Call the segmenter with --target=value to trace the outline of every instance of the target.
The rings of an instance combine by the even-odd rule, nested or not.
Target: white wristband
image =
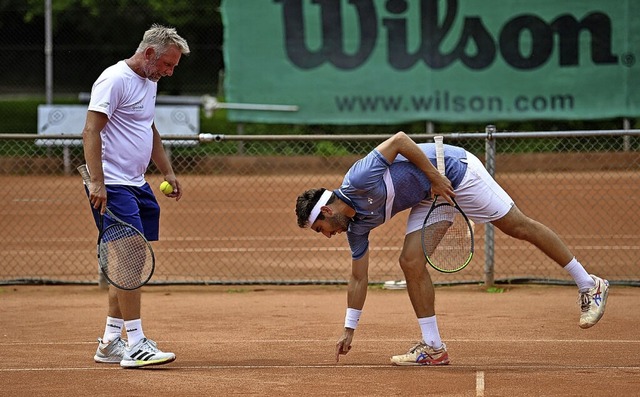
[[[345,328],[356,329],[359,320],[362,312],[362,310],[353,309],[351,308],[347,308],[346,312],[345,321]]]

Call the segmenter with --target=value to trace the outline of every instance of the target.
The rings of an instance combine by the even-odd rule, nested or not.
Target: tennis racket
[[[464,269],[470,262],[473,256],[474,248],[473,228],[470,220],[454,200],[454,206],[445,201],[438,203],[438,196],[435,196],[431,207],[424,221],[422,229],[422,245],[427,262],[436,270],[446,273],[453,273]],[[435,136],[434,140],[436,144],[436,161],[438,170],[443,176],[445,173],[444,148],[442,136]]]
[[[151,245],[140,231],[130,224],[118,219],[107,207],[106,214],[100,216],[99,226],[100,230],[97,245],[97,256],[100,269],[109,283],[120,289],[127,290],[135,290],[146,284],[153,275],[155,267],[155,257]],[[87,167],[83,164],[77,168],[87,186],[90,187],[90,177]],[[108,226],[104,228],[104,219],[107,215],[113,222]]]

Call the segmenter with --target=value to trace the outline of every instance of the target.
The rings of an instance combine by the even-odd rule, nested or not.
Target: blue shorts
[[[110,211],[123,221],[132,225],[142,232],[148,241],[157,241],[159,237],[159,229],[160,207],[148,183],[140,187],[121,185],[107,185],[107,205]],[[92,213],[97,227],[100,228],[100,215],[99,211],[91,207]],[[112,223],[108,216],[104,216],[104,228]]]

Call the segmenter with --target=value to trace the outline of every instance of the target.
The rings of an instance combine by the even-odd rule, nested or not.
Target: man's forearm
[[[84,155],[91,177],[92,182],[104,182],[104,178],[102,166],[101,149],[101,141],[99,137],[92,134],[83,134],[83,147]]]
[[[351,276],[348,287],[347,306],[354,309],[362,310],[366,299],[368,286],[368,279],[356,279]]]

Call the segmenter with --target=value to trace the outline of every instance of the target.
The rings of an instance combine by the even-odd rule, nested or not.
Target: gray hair
[[[139,53],[144,51],[150,47],[154,48],[158,54],[163,54],[167,48],[173,45],[178,47],[183,55],[189,55],[190,51],[189,47],[185,39],[178,35],[176,29],[167,27],[157,24],[153,24],[144,34],[143,38],[138,47],[135,53]]]

